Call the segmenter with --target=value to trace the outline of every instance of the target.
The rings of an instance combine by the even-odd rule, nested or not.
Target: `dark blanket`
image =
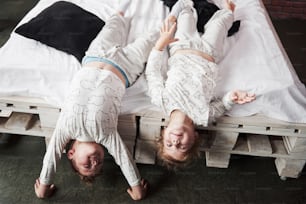
[[[208,0],[193,0],[195,9],[196,9],[198,16],[197,28],[199,32],[204,32],[204,26],[216,11],[220,9],[215,5],[208,2],[206,1]],[[240,25],[240,21],[235,21],[231,27],[228,32],[228,36],[232,36],[234,33],[238,32]],[[174,4],[175,4],[177,0],[162,0],[164,4],[170,8],[171,9]]]

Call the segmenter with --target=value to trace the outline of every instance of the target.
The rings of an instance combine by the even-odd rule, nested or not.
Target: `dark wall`
[[[306,0],[263,0],[264,3],[272,19],[287,19],[289,18],[302,19],[306,20]]]

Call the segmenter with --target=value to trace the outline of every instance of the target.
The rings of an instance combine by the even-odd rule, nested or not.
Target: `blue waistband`
[[[116,64],[108,59],[100,57],[86,56],[82,58],[82,64],[86,64],[86,63],[95,61],[102,62],[112,65],[114,67],[124,76],[126,84],[125,82],[126,89],[127,88],[128,88],[130,84],[125,72]]]

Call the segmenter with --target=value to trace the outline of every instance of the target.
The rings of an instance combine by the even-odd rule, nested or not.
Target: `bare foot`
[[[233,12],[234,12],[236,5],[230,0],[225,0],[225,8],[226,8],[232,11]]]

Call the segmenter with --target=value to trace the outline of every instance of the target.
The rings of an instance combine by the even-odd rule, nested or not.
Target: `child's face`
[[[71,159],[75,169],[82,175],[85,176],[93,176],[97,174],[101,171],[103,163],[104,157],[104,151],[101,145],[94,142],[80,142],[76,141],[72,148],[68,151],[68,158]]]
[[[168,155],[177,160],[183,160],[185,156],[188,151],[194,144],[196,135],[194,130],[194,126],[192,124],[188,125],[179,125],[175,124],[173,125],[169,124],[167,128],[166,128],[164,132],[163,139],[164,153]]]

